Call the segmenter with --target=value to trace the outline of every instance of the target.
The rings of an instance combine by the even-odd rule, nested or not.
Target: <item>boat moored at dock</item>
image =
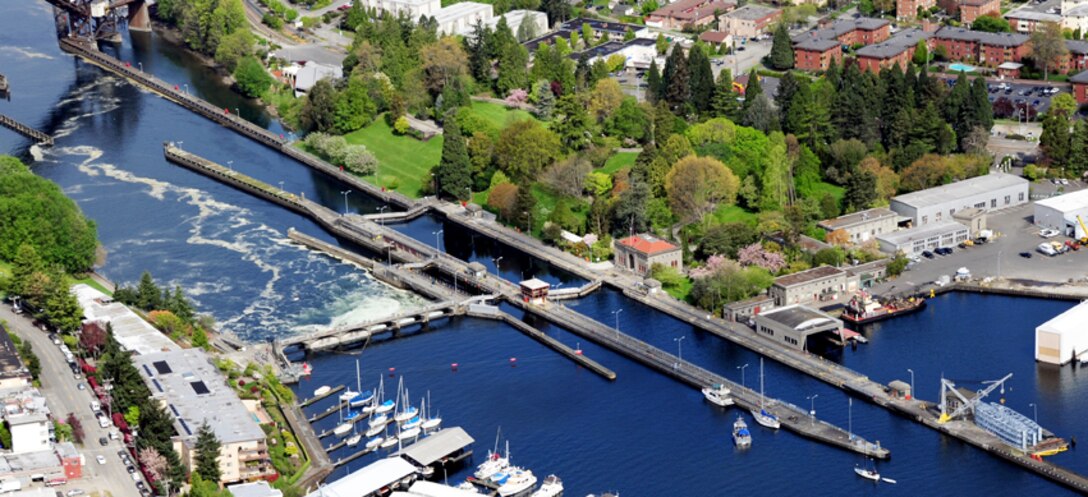
[[[863,325],[886,319],[919,311],[926,307],[926,300],[920,297],[898,298],[882,302],[867,292],[859,291],[846,305],[840,318],[845,322],[857,325]]]
[[[703,388],[701,391],[705,398],[711,403],[721,407],[727,407],[733,405],[734,401],[730,396],[731,391],[724,384],[717,384]]]

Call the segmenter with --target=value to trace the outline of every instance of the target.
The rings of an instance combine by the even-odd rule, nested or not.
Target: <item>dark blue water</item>
[[[202,309],[215,315],[227,328],[251,340],[293,332],[301,327],[365,319],[420,303],[418,298],[380,286],[353,266],[337,263],[286,243],[285,230],[291,226],[331,241],[310,221],[163,161],[161,143],[165,140],[183,141],[185,148],[255,176],[342,210],[345,187],[165,101],[60,53],[52,37],[52,16],[42,1],[12,5],[0,23],[0,66],[13,84],[14,100],[0,103],[1,111],[58,136],[56,149],[40,151],[12,132],[0,131],[0,150],[38,160],[35,171],[59,183],[97,223],[109,256],[101,271],[117,281],[134,281],[143,269],[193,290]],[[1067,495],[1064,489],[859,400],[852,403],[852,427],[858,434],[891,447],[894,459],[880,468],[899,485],[874,487],[851,472],[860,457],[788,434],[756,429],[753,449],[739,454],[730,447],[727,432],[737,412],[709,408],[697,392],[561,330],[540,324],[543,329],[617,371],[618,380],[608,383],[504,325],[475,320],[458,320],[425,333],[371,346],[362,356],[365,383],[370,386],[391,367],[405,377],[415,403],[429,391],[447,426],[461,425],[477,438],[476,452],[487,451],[499,426],[511,441],[514,460],[543,476],[553,471],[563,477],[572,496],[614,488],[626,495],[658,496],[899,494],[908,495]],[[834,358],[881,381],[909,379],[905,368],[914,368],[919,395],[935,400],[939,375],[960,379],[992,379],[1014,372],[1006,398],[1008,405],[1030,414],[1029,402],[1038,403],[1040,423],[1066,438],[1081,433],[1086,405],[1084,371],[1035,366],[1031,351],[1033,328],[1071,304],[973,295],[950,295],[937,298],[926,311],[872,328],[870,344]],[[740,382],[742,364],[749,387],[758,381],[758,356],[604,290],[570,305],[612,326],[618,313],[619,328],[672,352],[682,345],[684,357]],[[235,96],[189,56],[154,37],[126,40],[120,55],[223,106],[238,106],[245,117],[278,128],[252,104]],[[573,285],[581,280],[427,217],[399,228],[430,244],[439,228],[444,251],[494,267],[510,280],[533,276]],[[844,426],[848,424],[848,397],[822,383],[770,362],[766,364],[766,393],[808,407],[812,395],[818,416]],[[354,356],[330,355],[313,359],[317,374],[298,388],[307,393],[320,384],[354,383]],[[1088,462],[1074,449],[1053,460],[1087,473]],[[380,205],[355,193],[348,198],[350,210],[373,213]],[[397,378],[386,378],[392,393]]]

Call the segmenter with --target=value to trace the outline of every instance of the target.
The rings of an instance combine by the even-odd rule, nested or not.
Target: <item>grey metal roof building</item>
[[[791,305],[757,314],[754,318],[757,334],[769,339],[787,344],[798,349],[807,350],[807,343],[809,338],[818,334],[828,332],[841,336],[843,325],[842,321],[818,310],[801,305]]]
[[[755,4],[747,4],[726,14],[725,17],[747,20],[754,21],[759,20],[779,10],[774,8]]]
[[[953,183],[893,197],[890,202],[890,208],[901,215],[911,218],[914,226],[924,226],[928,224],[951,220],[956,211],[974,207],[986,210],[1010,207],[1023,204],[1029,201],[1028,194],[1029,182],[1023,178],[1005,173],[992,173],[972,178]]]
[[[934,34],[915,28],[901,31],[885,41],[880,43],[866,46],[859,49],[854,53],[858,56],[881,59],[885,59],[897,56],[905,50],[912,49],[917,45],[918,41],[931,38]]]
[[[800,41],[795,41],[794,47],[798,49],[816,51],[822,52],[833,48],[841,44],[839,41],[833,38],[813,38],[807,38]]]
[[[994,33],[969,30],[964,28],[950,27],[942,27],[934,36],[939,39],[944,39],[974,42],[992,46],[996,46],[1013,47],[1022,45],[1030,40],[1028,35],[1017,33]]]
[[[810,30],[793,36],[791,40],[795,43],[799,43],[811,38],[826,39],[836,39],[842,35],[856,30],[871,31],[879,29],[884,26],[889,24],[888,20],[865,17],[858,17],[860,18],[840,19],[823,28]]]
[[[898,231],[877,237],[881,251],[893,255],[901,252],[908,255],[918,254],[928,250],[944,247],[951,247],[968,239],[970,232],[969,228],[957,222],[948,220]]]
[[[419,466],[429,466],[439,462],[452,455],[456,456],[473,443],[474,439],[459,427],[451,427],[439,431],[405,448],[394,455],[399,455]]]

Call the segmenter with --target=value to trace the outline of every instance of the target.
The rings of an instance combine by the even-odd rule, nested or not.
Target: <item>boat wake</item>
[[[28,47],[10,46],[0,46],[0,52],[6,52],[15,54],[26,59],[34,59],[55,60],[53,56],[40,52],[34,50]]]

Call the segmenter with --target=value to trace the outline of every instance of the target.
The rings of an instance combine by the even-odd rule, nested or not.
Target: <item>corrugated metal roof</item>
[[[474,439],[470,436],[460,427],[450,427],[442,430],[400,451],[396,455],[401,455],[422,466],[428,466],[453,453],[465,448],[473,443]]]

